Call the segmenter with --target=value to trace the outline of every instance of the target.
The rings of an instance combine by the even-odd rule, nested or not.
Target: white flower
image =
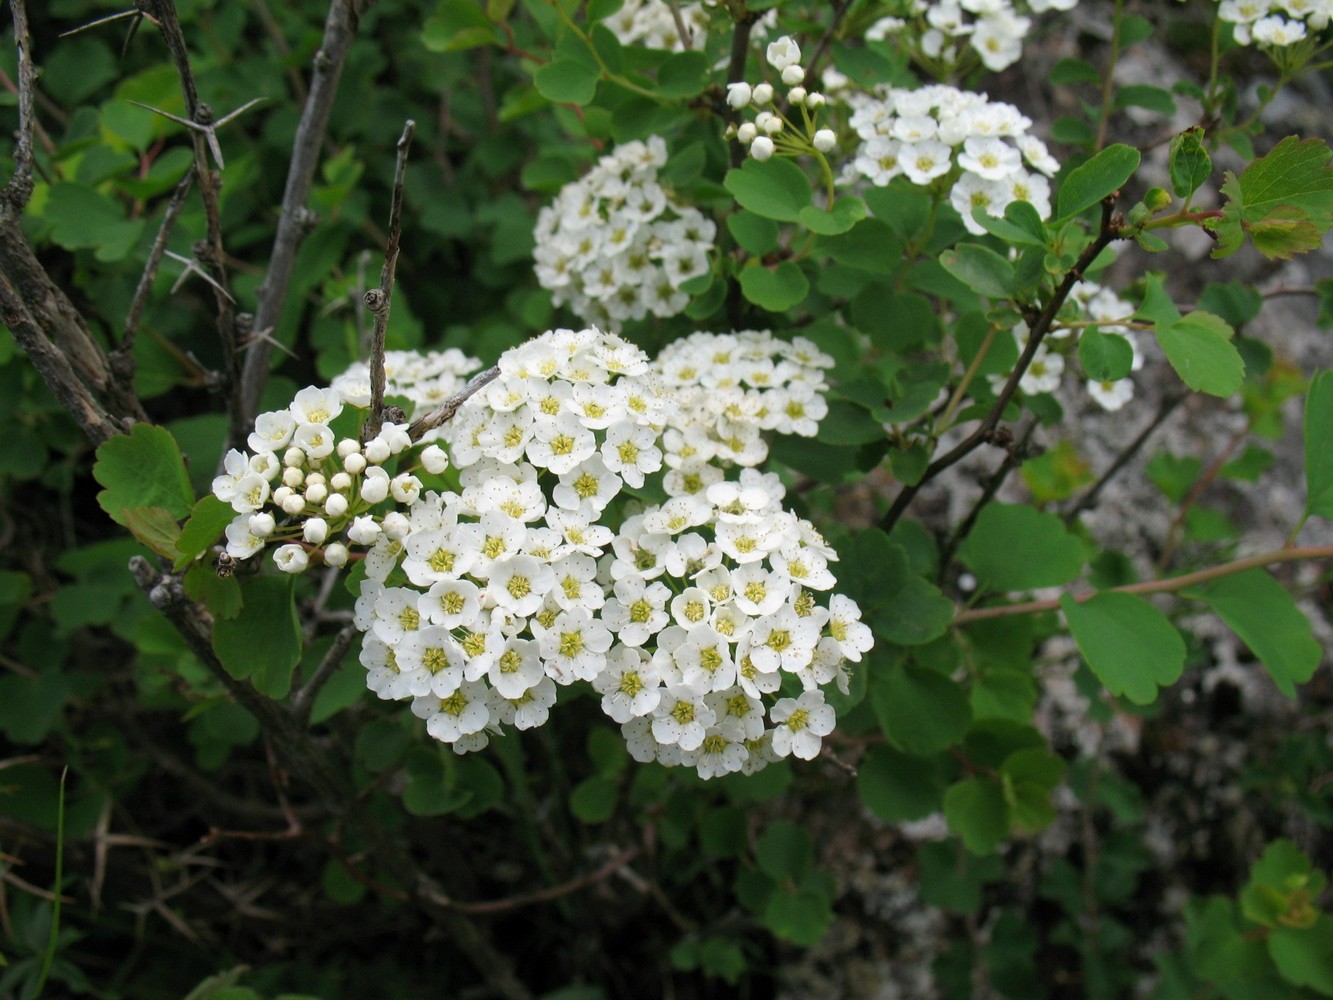
[[[432,444],[423,449],[421,456],[421,461],[424,468],[429,472],[437,475],[443,473],[449,466],[448,455],[438,444]]]
[[[274,562],[279,570],[286,573],[300,573],[307,568],[309,560],[308,555],[304,549],[299,544],[287,544],[280,547],[274,551]]]
[[[604,712],[615,721],[623,724],[635,717],[645,716],[653,712],[662,697],[660,679],[646,654],[627,646],[617,645],[608,653],[606,665],[593,681],[593,688],[603,696],[601,704]]]
[[[793,65],[799,63],[801,56],[800,48],[791,36],[782,36],[768,45],[766,49],[766,58],[770,66],[780,72]]]
[[[299,391],[289,407],[290,417],[298,424],[327,424],[342,412],[343,402],[338,392],[332,389],[322,389],[312,386]],[[256,431],[260,430],[257,420]]]
[[[1134,389],[1132,381],[1126,377],[1118,380],[1106,381],[1090,380],[1087,384],[1088,392],[1103,409],[1113,412],[1119,410],[1133,397]]]
[[[752,94],[752,88],[748,83],[742,82],[728,83],[726,102],[732,108],[738,110],[747,106],[750,102]]]
[[[717,715],[704,701],[704,694],[682,684],[676,684],[667,687],[662,693],[657,707],[653,710],[651,728],[653,737],[661,744],[676,745],[682,750],[689,751],[697,749],[702,742],[707,728],[715,724]]]
[[[791,755],[804,760],[811,760],[819,754],[822,737],[831,733],[835,723],[835,714],[831,706],[826,704],[821,690],[805,691],[798,699],[780,699],[770,711],[770,719],[775,725],[772,739],[774,752],[781,756]]]
[[[415,699],[412,705],[413,713],[426,719],[428,733],[442,742],[451,743],[466,735],[479,732],[486,726],[490,718],[486,685],[478,681],[465,681],[458,689],[446,697],[429,696]]]

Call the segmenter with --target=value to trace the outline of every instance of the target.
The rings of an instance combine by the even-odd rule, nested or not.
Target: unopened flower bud
[[[307,553],[300,545],[294,544],[280,546],[274,553],[274,561],[280,571],[288,573],[300,573],[306,569],[309,561]]]
[[[284,485],[290,488],[295,488],[300,486],[304,480],[304,474],[301,469],[294,467],[289,467],[283,470],[282,479]]]
[[[748,83],[742,82],[728,83],[728,90],[726,99],[727,103],[731,108],[739,110],[749,104],[752,96],[752,88]]]
[[[335,542],[329,544],[323,551],[324,561],[327,566],[335,568],[339,568],[345,565],[348,560],[349,552],[346,546],[340,543]]]
[[[346,472],[353,476],[360,474],[367,467],[367,462],[364,456],[358,453],[354,453],[346,457],[344,461],[344,468]]]
[[[340,472],[333,475],[329,481],[329,486],[331,490],[338,492],[343,492],[350,488],[352,481],[352,477],[345,472]]]
[[[306,542],[318,546],[324,542],[328,534],[328,525],[326,521],[320,518],[310,518],[305,521],[303,528],[303,537]]]
[[[390,481],[387,472],[378,466],[372,466],[366,469],[366,477],[362,484],[360,492],[362,499],[371,504],[378,503],[386,499],[389,493]]]
[[[773,87],[765,82],[754,86],[752,93],[752,103],[763,106],[770,103],[773,98]]]
[[[389,444],[379,437],[367,443],[363,453],[368,462],[378,465],[386,461],[392,454]]]
[[[788,94],[788,98],[791,104],[796,105],[800,105],[804,103],[807,96],[807,92],[804,87],[798,86],[793,86]]]
[[[287,513],[293,515],[298,514],[304,509],[305,503],[305,498],[299,494],[293,493],[286,497],[281,504],[282,509]]]
[[[789,86],[794,86],[799,84],[803,81],[805,74],[804,68],[798,64],[792,64],[783,69],[781,75],[782,81]]]
[[[411,530],[411,523],[407,516],[396,510],[386,515],[382,520],[381,527],[384,534],[389,538],[396,541],[405,538]]]
[[[764,161],[768,159],[773,155],[775,148],[773,141],[767,136],[759,136],[750,144],[750,153],[757,161]]]
[[[269,512],[261,512],[251,516],[248,526],[249,532],[257,537],[265,537],[272,533],[276,526],[274,517]]]
[[[304,464],[306,457],[305,451],[297,447],[291,447],[286,450],[283,457],[283,464],[287,467],[298,467]]]
[[[751,122],[744,122],[737,130],[737,139],[743,144],[747,145],[752,142],[758,133],[756,125]]]
[[[334,493],[329,496],[324,504],[324,510],[327,515],[335,518],[343,516],[347,511],[349,504],[347,497],[340,493]]]
[[[356,544],[367,546],[373,545],[381,532],[381,528],[370,515],[355,518],[347,533],[349,539]]]
[[[811,92],[807,95],[804,103],[807,108],[813,110],[826,105],[826,98],[821,92]]]
[[[322,483],[308,483],[305,490],[305,498],[308,503],[317,505],[322,504],[328,495],[327,487]]]
[[[292,495],[294,491],[290,487],[282,486],[274,490],[271,498],[274,504],[281,507],[287,498]]]
[[[361,449],[360,443],[354,438],[347,438],[339,441],[336,450],[340,458],[346,459],[351,455],[359,453]]]
[[[821,152],[829,152],[836,144],[836,137],[834,133],[831,129],[824,128],[817,130],[812,138],[812,143],[815,149]]]
[[[438,445],[431,444],[421,452],[421,462],[426,471],[437,475],[443,473],[449,466],[448,454]]]

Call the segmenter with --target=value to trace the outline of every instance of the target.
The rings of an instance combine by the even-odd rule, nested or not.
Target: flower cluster
[[[625,0],[620,9],[606,18],[603,23],[623,45],[638,45],[648,48],[672,51],[701,50],[706,43],[709,17],[704,5],[700,3],[665,4],[657,0]],[[686,34],[682,38],[682,26]]]
[[[916,0],[911,5],[911,17],[884,17],[872,24],[865,35],[875,41],[893,35],[908,35],[921,56],[951,66],[959,62],[959,46],[964,40],[986,68],[995,71],[1003,70],[1021,58],[1022,43],[1032,25],[1032,19],[1019,12],[1043,13],[1048,10],[1071,10],[1078,0],[1031,0],[1017,5],[1009,0]]]
[[[807,91],[804,85],[806,70],[800,63],[801,53],[798,44],[789,36],[783,36],[766,46],[766,61],[780,76],[781,84],[786,87],[785,102],[789,108],[799,112],[800,123],[795,122],[777,100],[774,86],[766,81],[753,85],[744,81],[728,83],[727,104],[738,111],[748,108],[759,108],[752,121],[745,121],[729,133],[749,149],[750,155],[761,161],[771,158],[775,152],[781,155],[796,155],[813,152],[820,154],[830,151],[836,144],[835,132],[818,124],[818,112],[827,102],[823,93]]]
[[[1320,32],[1327,28],[1333,15],[1333,3],[1328,0],[1221,0],[1218,11],[1218,18],[1233,25],[1235,39],[1240,45],[1253,44],[1278,48],[1288,46],[1305,39],[1309,32]]]
[[[862,141],[849,172],[882,187],[901,174],[916,185],[947,185],[951,202],[970,232],[980,235],[984,231],[971,215],[977,206],[994,216],[1001,216],[1006,205],[1018,200],[1030,202],[1044,218],[1051,212],[1049,178],[1060,168],[1041,139],[1027,133],[1032,121],[1010,104],[990,101],[986,96],[945,85],[930,85],[919,89],[879,88],[874,94],[850,93],[847,100],[853,109],[850,124]]]
[[[1139,370],[1144,361],[1135,332],[1125,325],[1135,312],[1134,306],[1109,289],[1090,281],[1083,281],[1074,287],[1066,307],[1045,341],[1038,346],[1030,365],[1019,383],[1020,391],[1029,394],[1057,391],[1061,383],[1066,363],[1065,355],[1072,350],[1078,339],[1075,333],[1094,327],[1102,333],[1118,335],[1127,341],[1132,352],[1131,372]],[[1134,385],[1128,376],[1112,381],[1088,379],[1086,387],[1092,399],[1107,411],[1118,411],[1134,396]],[[1026,323],[1021,321],[1011,330],[1020,350],[1027,344],[1029,331]],[[992,375],[989,380],[996,389],[1005,381],[1005,376]]]
[[[470,374],[478,370],[480,362],[456,349],[441,351],[387,351],[385,357],[386,399],[404,405],[410,418],[434,409],[459,392]],[[330,388],[336,391],[345,404],[361,409],[369,408],[371,400],[370,370],[364,362],[356,362],[343,373],[332,380]]]
[[[599,161],[585,177],[561,188],[553,204],[540,210],[535,231],[535,272],[540,285],[552,291],[555,304],[566,304],[585,322],[616,330],[625,321],[642,319],[649,313],[664,318],[682,311],[690,300],[680,285],[707,272],[717,226],[697,210],[677,202],[656,178],[667,157],[665,142],[657,136],[644,141],[634,141],[620,146]]]

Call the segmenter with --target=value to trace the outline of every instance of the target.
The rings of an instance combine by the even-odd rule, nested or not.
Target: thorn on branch
[[[229,301],[234,303],[235,300],[224,286],[207,273],[197,260],[166,250],[163,255],[185,265],[185,269],[173,284],[171,293],[176,294],[191,274],[197,274]]]
[[[216,130],[224,126],[252,107],[266,99],[261,97],[251,100],[219,119],[214,120],[211,107],[205,103],[197,104],[192,118],[185,118],[131,99],[129,103],[150,111],[201,134],[205,139],[210,153],[220,170],[224,170],[224,162]]]

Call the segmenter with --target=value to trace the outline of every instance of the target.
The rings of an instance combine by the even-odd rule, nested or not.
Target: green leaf
[[[777,248],[779,229],[777,222],[746,210],[742,210],[733,213],[727,217],[726,224],[729,231],[738,244],[749,253],[759,256],[766,254]]]
[[[757,263],[752,263],[740,272],[739,281],[743,295],[749,301],[771,312],[784,312],[804,300],[809,291],[809,283],[799,267],[790,261],[783,261],[772,269]]]
[[[1267,257],[1285,259],[1296,253],[1317,249],[1333,221],[1333,169],[1327,164],[1333,153],[1322,139],[1306,139],[1288,136],[1263,157],[1252,162],[1238,178],[1228,170],[1221,191],[1225,198],[1222,218],[1211,222],[1219,241],[1211,256],[1225,257],[1239,249],[1247,232],[1259,252]]]
[[[697,51],[686,51],[671,55],[661,66],[658,73],[658,91],[663,97],[678,98],[691,97],[701,92],[705,84],[708,67],[708,61],[704,53]]]
[[[801,210],[811,205],[811,184],[801,169],[787,159],[773,159],[762,162],[749,158],[740,168],[729,170],[724,180],[724,185],[742,207],[762,217],[783,222],[798,222]]]
[[[924,818],[939,809],[944,786],[939,770],[931,760],[903,753],[889,746],[874,746],[866,753],[857,770],[857,786],[862,801],[871,812],[887,823],[897,823]]]
[[[1304,413],[1304,440],[1307,493],[1306,510],[1309,514],[1333,520],[1333,371],[1326,370],[1318,373],[1311,381],[1307,395]]]
[[[1060,606],[1082,656],[1105,687],[1114,694],[1123,695],[1138,704],[1148,704],[1155,700],[1158,687],[1174,683],[1182,673],[1186,649],[1181,636],[1161,612],[1140,598],[1126,593],[1102,592],[1081,603],[1068,594],[1060,597]]]
[[[1327,885],[1327,876],[1315,869],[1309,857],[1290,840],[1280,839],[1269,844],[1251,869],[1247,882],[1240,895],[1241,910],[1247,919],[1267,927],[1284,925],[1308,928],[1317,920],[1318,912],[1312,904]]]
[[[832,209],[827,211],[810,204],[799,212],[798,221],[816,234],[825,235],[835,235],[848,231],[858,222],[866,217],[867,213],[865,202],[855,196],[845,196],[837,199]]]
[[[1015,275],[1013,265],[1006,259],[984,245],[972,243],[963,243],[940,254],[939,262],[946,271],[980,295],[998,299],[1009,298],[1015,289]]]
[[[1295,685],[1309,680],[1322,658],[1322,645],[1313,637],[1310,623],[1289,594],[1263,569],[1254,569],[1213,581],[1190,594],[1207,602],[1213,610],[1250,648],[1267,669],[1280,690],[1288,697],[1296,697]]]
[[[1051,793],[1064,777],[1066,766],[1062,758],[1043,748],[1019,750],[1006,758],[1000,769],[1002,788],[1009,811],[1010,826],[1022,833],[1034,833],[1048,826],[1055,819],[1055,809],[1051,802]]]
[[[969,779],[954,784],[945,792],[943,812],[950,828],[961,837],[968,850],[974,854],[985,855],[993,853],[1009,832],[1009,817],[1002,790],[994,780]]]
[[[447,52],[458,51],[499,42],[500,35],[486,12],[473,0],[442,0],[435,15],[428,18],[422,23],[421,40],[424,47],[431,52]],[[493,20],[503,20],[507,14],[502,14]]]
[[[1173,191],[1179,197],[1187,199],[1211,177],[1213,167],[1211,159],[1202,141],[1204,129],[1196,126],[1174,135],[1169,148],[1169,169]]]
[[[72,250],[92,248],[98,261],[113,262],[121,260],[133,249],[144,227],[143,219],[127,219],[125,211],[115,200],[91,188],[72,183],[56,183],[50,188],[42,213],[43,218],[51,224],[51,239],[61,247]]]
[[[842,264],[874,273],[888,275],[897,272],[902,263],[902,243],[894,234],[890,226],[878,219],[863,219],[845,233],[818,238],[817,249]]]
[[[755,857],[761,871],[780,882],[786,880],[800,882],[814,865],[815,860],[814,845],[810,835],[797,824],[787,820],[778,820],[767,824],[755,845]]]
[[[139,507],[160,507],[179,520],[189,516],[194,500],[193,493],[180,450],[171,434],[163,428],[147,423],[137,423],[128,434],[107,440],[97,450],[93,474],[95,479],[106,488],[97,494],[97,502],[114,521],[124,525],[127,511]]]
[[[1323,996],[1333,996],[1333,918],[1322,914],[1312,927],[1299,929],[1287,927],[1279,927],[1273,930],[1267,941],[1269,954],[1283,979],[1296,986],[1304,986]]]
[[[1197,310],[1168,323],[1158,323],[1155,328],[1157,340],[1177,374],[1192,389],[1224,398],[1238,391],[1244,379],[1245,368],[1243,359],[1231,340],[1233,332],[1230,326],[1218,316]]]
[[[894,664],[885,670],[876,669],[871,676],[872,706],[888,738],[909,753],[921,757],[930,756],[960,742],[971,724],[972,714],[967,694],[957,682],[935,670]]]
[[[571,813],[581,822],[587,824],[598,824],[606,821],[613,815],[619,796],[619,785],[617,781],[602,775],[592,775],[575,786],[570,795],[569,805]]]
[[[960,548],[960,556],[972,568],[984,588],[1000,591],[1020,591],[1065,584],[1077,577],[1083,568],[1084,560],[1082,543],[1068,531],[1058,516],[1027,505],[1006,505],[991,503],[982,509],[972,530]],[[1021,545],[1023,558],[1016,558],[1015,545]]]
[[[1061,185],[1058,196],[1058,220],[1078,214],[1118,191],[1137,170],[1141,158],[1138,150],[1123,144],[1113,144],[1103,149],[1082,165],[1072,170]]]
[[[1080,58],[1065,57],[1059,60],[1051,70],[1048,76],[1049,82],[1056,85],[1065,85],[1079,83],[1088,83],[1099,84],[1101,80],[1101,72],[1090,62]]]
[[[812,947],[826,934],[833,915],[828,894],[804,890],[795,891],[780,886],[769,900],[763,914],[764,923],[775,936],[804,947]]]
[[[165,559],[175,560],[178,555],[177,543],[181,533],[177,520],[169,511],[159,507],[138,507],[123,512],[125,517],[124,525],[137,540]]]
[[[244,603],[235,618],[216,621],[214,625],[213,648],[224,668],[236,679],[250,678],[258,691],[274,698],[284,698],[289,691],[292,671],[300,659],[302,646],[301,631],[294,600],[295,576],[285,574],[280,576],[257,576],[245,582],[242,589]]]
[[[569,103],[581,106],[588,104],[594,97],[600,76],[599,68],[571,58],[561,57],[537,69],[534,75],[534,83],[542,96],[555,103]]]
[[[1175,114],[1176,104],[1169,90],[1152,85],[1140,84],[1119,86],[1115,91],[1114,108],[1139,107],[1165,115]]]
[[[973,207],[972,218],[989,233],[1009,243],[1032,246],[1045,246],[1047,236],[1044,225],[1035,208],[1027,201],[1015,201],[1006,206],[1003,219],[988,215],[984,206]]]
[[[1088,377],[1095,381],[1115,381],[1126,377],[1131,370],[1133,359],[1133,349],[1126,338],[1118,334],[1106,334],[1093,326],[1084,330],[1079,340],[1078,351],[1080,363]]]
[[[200,499],[195,505],[176,542],[177,555],[174,568],[177,572],[206,552],[212,544],[218,540],[236,515],[232,507],[211,494]]]

